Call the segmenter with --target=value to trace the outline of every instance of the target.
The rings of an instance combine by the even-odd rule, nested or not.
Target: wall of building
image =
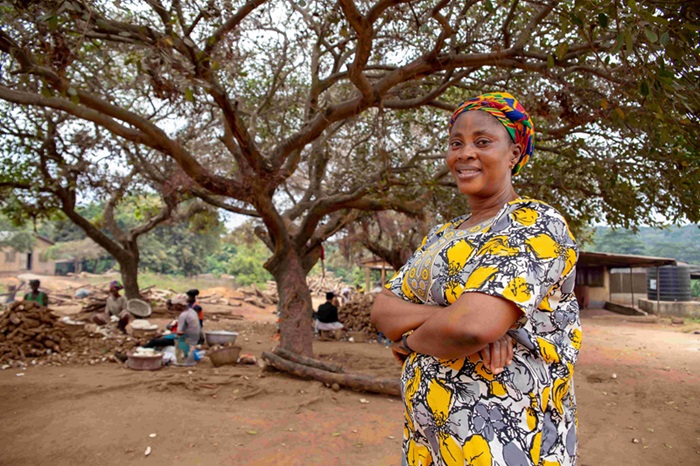
[[[14,275],[29,272],[44,275],[54,275],[55,271],[55,262],[46,258],[46,252],[50,244],[43,241],[39,240],[31,253],[21,253],[10,247],[0,248],[0,275]]]
[[[604,304],[609,300],[610,286],[610,275],[608,269],[606,268],[603,273],[603,286],[589,286],[588,294],[589,298],[589,307],[594,308],[598,308],[602,309]]]
[[[27,269],[27,254],[19,253],[14,248],[8,247],[0,249],[0,273],[6,274],[11,273],[13,274]]]
[[[631,305],[634,298],[634,306],[639,306],[639,300],[647,298],[647,273],[646,269],[633,268],[630,275],[630,269],[612,269],[610,272],[610,301],[615,303]]]
[[[700,302],[696,301],[673,302],[665,301],[651,301],[647,299],[639,299],[639,307],[644,311],[662,316],[671,316],[695,318],[700,318]]]
[[[48,258],[46,253],[50,245],[42,241],[38,241],[35,246],[31,258],[31,272],[42,275],[55,275],[55,262],[49,259]]]

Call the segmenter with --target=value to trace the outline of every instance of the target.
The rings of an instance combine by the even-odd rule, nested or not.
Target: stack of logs
[[[371,324],[370,319],[371,310],[374,302],[374,294],[356,295],[349,301],[339,309],[339,320],[343,323],[345,331],[353,331],[364,332],[371,336],[376,336],[378,332],[375,327]]]
[[[98,332],[94,324],[85,325],[95,327],[94,332],[81,329],[69,331],[50,310],[36,303],[23,301],[11,304],[7,310],[0,314],[0,364],[25,365],[31,362],[40,365],[61,365],[69,363],[93,364],[114,359],[112,352],[125,352],[137,346],[137,342],[127,335],[117,334],[108,336]]]
[[[331,291],[335,292],[336,294],[340,294],[342,289],[347,286],[342,280],[341,278],[337,278],[328,272],[325,277],[315,276],[307,276],[307,284],[312,295],[319,296],[325,296],[325,293]],[[277,298],[278,294],[276,282],[272,281],[268,281],[267,284],[268,294],[270,294]]]

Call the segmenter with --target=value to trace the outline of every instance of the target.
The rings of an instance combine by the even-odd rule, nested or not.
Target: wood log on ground
[[[245,297],[244,302],[246,302],[252,304],[260,308],[264,308],[267,306],[262,302],[255,296],[250,296],[246,298]]]
[[[297,354],[277,346],[273,349],[273,353],[281,357],[290,361],[323,370],[335,373],[345,373],[342,367],[335,364],[314,359]]]
[[[261,357],[272,366],[279,370],[301,378],[317,380],[329,385],[336,383],[340,386],[350,388],[355,390],[397,396],[401,396],[400,389],[400,382],[398,378],[377,378],[365,375],[353,374],[346,373],[342,374],[334,373],[296,363],[285,359],[275,354],[267,352],[263,352]]]

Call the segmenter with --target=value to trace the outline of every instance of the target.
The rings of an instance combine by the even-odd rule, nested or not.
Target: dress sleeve
[[[578,255],[577,247],[564,219],[557,211],[550,207],[526,206],[516,206],[496,221],[488,238],[465,267],[464,292],[479,292],[504,298],[512,302],[528,317],[532,314],[557,284],[561,284],[573,271]]]

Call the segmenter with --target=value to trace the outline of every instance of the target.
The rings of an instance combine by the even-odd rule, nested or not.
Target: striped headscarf
[[[511,94],[496,92],[483,94],[465,101],[459,105],[451,117],[448,128],[449,132],[458,117],[464,112],[472,110],[482,110],[492,115],[501,122],[508,132],[513,142],[522,148],[522,155],[512,170],[512,175],[517,175],[522,168],[528,161],[534,150],[534,125],[530,117],[524,108]]]

